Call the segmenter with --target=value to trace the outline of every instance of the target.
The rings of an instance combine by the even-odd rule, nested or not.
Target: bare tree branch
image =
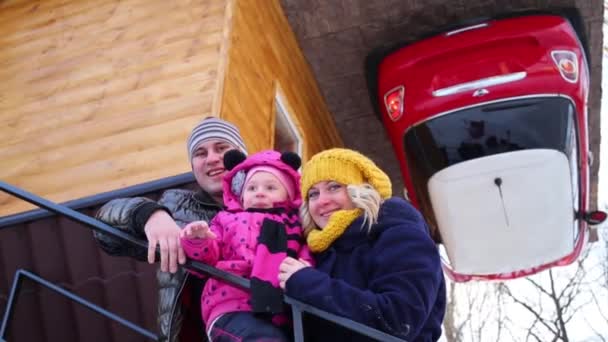
[[[552,333],[555,335],[558,335],[558,331],[557,331],[547,323],[545,321],[536,310],[526,303],[520,300],[511,293],[509,288],[505,287],[506,291],[505,292],[514,302],[522,306],[533,315],[534,315],[536,319]]]
[[[479,341],[483,341],[482,336],[482,334],[486,325],[488,321],[487,319],[482,319],[481,322],[478,327],[476,334],[479,340]],[[487,286],[484,290],[484,294],[479,302],[479,307],[482,308],[484,307],[486,302],[488,298],[488,291]]]
[[[540,337],[536,334],[535,334],[534,330],[536,325],[539,321],[538,317],[537,319],[536,317],[535,320],[534,320],[529,328],[528,332],[526,336],[526,341],[528,341],[530,337],[534,337],[536,340],[537,341],[541,341]]]
[[[552,299],[554,303],[559,324],[559,329],[563,335],[563,341],[569,341],[565,323],[563,317],[563,307],[560,305],[559,300],[555,295],[556,294],[555,287],[555,283],[552,269],[549,269],[549,274],[551,293],[553,294]]]
[[[598,311],[600,315],[606,323],[606,326],[608,326],[608,315],[605,315],[603,311],[599,308],[604,308],[606,304],[602,305],[601,306],[595,293],[596,292],[591,291],[592,300],[595,304],[598,309]]]
[[[446,307],[446,312],[444,322],[444,335],[448,342],[458,342],[459,340],[457,335],[457,331],[455,326],[456,318],[456,309],[457,305],[456,292],[456,283],[450,281],[449,286],[450,291],[449,292],[448,301]]]
[[[494,286],[494,290],[497,294],[497,312],[496,321],[497,327],[496,338],[496,342],[500,342],[504,323],[503,310],[503,306],[501,305],[503,302],[503,295],[500,290],[498,286]]]
[[[484,287],[478,283],[473,286],[458,284],[451,293],[459,293],[454,298],[450,298],[449,305],[453,304],[452,312],[453,322],[445,325],[448,342],[459,342],[463,340],[474,342],[490,340],[501,341],[519,341],[534,342],[545,341],[568,342],[572,339],[593,336],[594,340],[608,342],[608,336],[603,329],[608,326],[608,306],[602,303],[608,295],[608,261],[605,255],[596,260],[596,252],[589,254],[590,248],[572,265],[566,268],[553,268],[534,276],[518,281],[496,283]],[[571,330],[581,322],[589,326],[588,335],[581,335],[579,330]],[[603,248],[603,245],[595,244],[593,248]],[[608,241],[604,247],[608,255]],[[598,320],[604,322],[598,325]]]

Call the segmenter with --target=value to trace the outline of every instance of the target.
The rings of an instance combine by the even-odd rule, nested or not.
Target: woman
[[[332,149],[316,154],[304,167],[302,173],[302,194],[305,199],[302,209],[302,217],[308,244],[315,257],[317,268],[313,268],[303,261],[287,257],[280,266],[279,281],[287,295],[327,311],[353,320],[409,341],[435,341],[441,336],[441,325],[445,310],[445,285],[438,251],[419,212],[403,199],[391,197],[391,182],[387,175],[368,158],[355,151],[344,149]],[[317,318],[305,321],[304,326],[308,340],[327,341],[366,341],[370,339]]]

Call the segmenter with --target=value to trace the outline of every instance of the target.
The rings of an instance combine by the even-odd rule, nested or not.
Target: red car
[[[590,153],[588,143],[587,118],[589,73],[584,46],[572,23],[579,22],[557,14],[527,14],[479,21],[437,34],[410,44],[374,51],[366,59],[366,74],[373,103],[384,124],[400,163],[406,194],[429,221],[434,238],[444,246],[451,263],[444,268],[457,281],[476,279],[510,279],[535,273],[551,266],[569,264],[577,258],[587,239],[588,224],[598,224],[605,219],[606,213],[588,211]]]

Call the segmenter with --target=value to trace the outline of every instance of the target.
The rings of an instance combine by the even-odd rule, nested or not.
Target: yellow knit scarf
[[[355,219],[362,215],[363,211],[360,209],[354,209],[350,210],[340,210],[333,213],[329,219],[327,225],[322,230],[318,229],[313,230],[308,234],[307,241],[309,247],[312,252],[317,253],[324,251],[338,238],[339,238]]]

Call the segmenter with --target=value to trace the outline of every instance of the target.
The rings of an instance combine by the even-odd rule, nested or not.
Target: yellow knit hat
[[[307,198],[308,191],[315,184],[322,181],[335,181],[347,185],[368,183],[375,188],[384,200],[392,196],[392,187],[390,179],[373,161],[360,153],[349,149],[335,148],[320,152],[313,156],[303,167],[301,182],[303,198]]]

